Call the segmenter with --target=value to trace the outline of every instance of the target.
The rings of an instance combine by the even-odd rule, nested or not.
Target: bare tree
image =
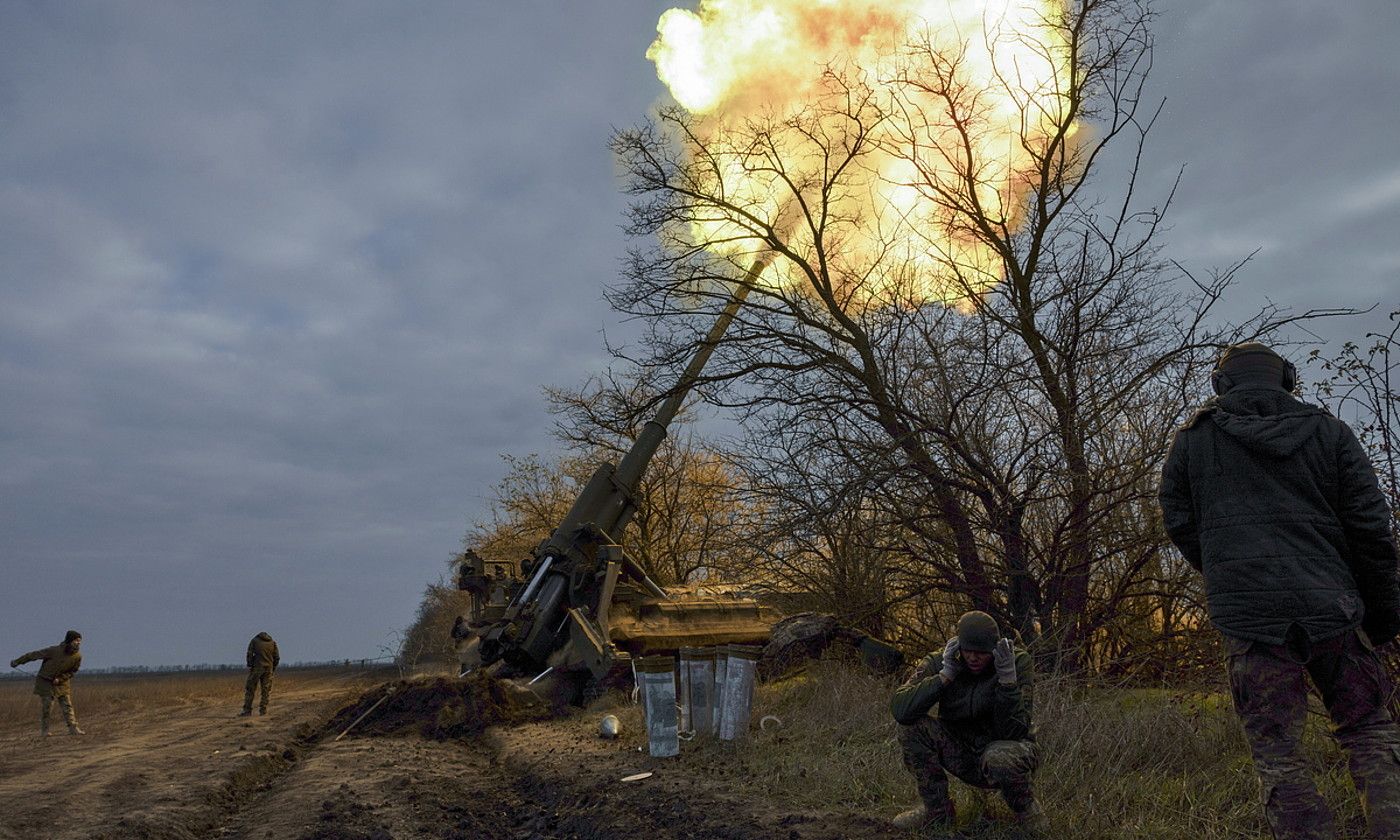
[[[472,525],[465,540],[485,556],[498,560],[521,560],[556,527],[599,462],[619,459],[640,433],[650,392],[634,379],[606,375],[586,382],[580,389],[553,388],[547,392],[556,421],[556,436],[566,445],[566,454],[548,461],[539,457],[507,458],[509,472],[496,487],[489,520]],[[737,498],[735,473],[724,459],[678,421],[655,455],[637,487],[638,507],[626,533],[612,536],[623,540],[631,557],[662,585],[722,579],[734,567],[750,568],[748,543],[739,539],[738,523],[751,503]]]
[[[1379,480],[1390,501],[1392,513],[1400,520],[1400,310],[1389,312],[1390,330],[1384,333],[1367,332],[1362,345],[1348,340],[1334,357],[1325,357],[1320,349],[1310,352],[1307,363],[1320,371],[1322,377],[1316,385],[1316,393],[1336,414],[1349,422],[1376,464]]]
[[[915,39],[886,76],[854,66],[831,65],[805,105],[729,120],[704,119],[674,108],[614,137],[613,146],[634,198],[628,228],[647,242],[632,253],[625,282],[610,294],[615,308],[648,319],[647,355],[634,360],[645,373],[670,372],[686,359],[736,289],[747,297],[701,388],[712,404],[734,408],[750,433],[751,480],[792,503],[806,495],[809,533],[821,534],[819,518],[858,515],[898,526],[867,541],[872,564],[899,555],[912,589],[946,589],[1033,637],[1042,628],[1051,647],[1077,668],[1099,630],[1117,620],[1145,620],[1141,599],[1157,599],[1154,621],[1176,620],[1162,589],[1175,578],[1154,514],[1157,466],[1208,360],[1224,342],[1266,334],[1295,318],[1269,308],[1240,324],[1211,325],[1210,313],[1245,260],[1202,281],[1162,256],[1157,241],[1172,194],[1146,205],[1136,190],[1144,143],[1161,106],[1145,102],[1144,86],[1151,63],[1150,8],[1132,0],[1081,0],[1031,33],[989,28],[980,42]],[[1012,48],[1061,68],[1033,85],[1007,68],[981,87],[969,83],[966,63]],[[774,467],[784,457],[832,469],[830,492],[811,494],[812,476]],[[1109,186],[1094,180],[1110,147],[1127,152],[1128,174]],[[1006,144],[988,140],[1005,121],[1005,102],[1019,107],[1009,151],[1022,164],[1008,177]],[[884,573],[870,575],[893,601],[916,602]]]
[[[457,661],[451,630],[458,616],[466,611],[469,595],[439,582],[426,587],[413,623],[403,631],[393,634],[394,647],[390,650],[400,671],[400,676],[405,678],[412,675],[418,668],[428,665],[440,667]]]

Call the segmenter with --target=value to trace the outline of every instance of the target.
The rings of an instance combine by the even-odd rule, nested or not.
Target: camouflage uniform
[[[1018,820],[1039,819],[1040,810],[1034,799],[1031,782],[1040,758],[1032,721],[1033,660],[1024,650],[1015,649],[1016,682],[1007,686],[999,683],[992,667],[979,674],[964,670],[946,684],[938,675],[941,661],[937,656],[926,657],[892,698],[891,709],[897,723],[897,736],[906,766],[914,776],[927,819],[950,824],[955,814],[948,788],[948,773],[975,787],[999,790]]]
[[[280,654],[276,643],[267,632],[261,632],[250,641],[247,651],[246,660],[249,673],[245,686],[245,694],[242,715],[250,715],[255,691],[260,685],[259,714],[266,714],[275,670],[280,663]]]
[[[1338,741],[1348,752],[1350,772],[1361,798],[1373,838],[1400,838],[1400,735],[1386,707],[1393,688],[1364,631],[1357,629],[1311,645],[1300,637],[1290,644],[1274,645],[1226,637],[1230,683],[1234,703],[1249,742],[1261,784],[1266,818],[1276,838],[1283,840],[1319,840],[1337,837],[1333,817],[1311,780],[1300,746],[1308,706],[1307,674],[1315,684],[1332,719]]]
[[[45,735],[49,734],[52,704],[57,701],[71,734],[84,734],[79,727],[71,698],[70,680],[80,667],[81,654],[75,641],[80,641],[82,637],[71,631],[65,643],[27,653],[11,661],[11,668],[36,660],[43,660],[35,681],[33,693],[39,696],[41,703],[40,711],[41,733]]]
[[[947,773],[974,787],[999,790],[1012,811],[1018,814],[1028,811],[1034,800],[1031,788],[1031,778],[1039,763],[1039,748],[1032,740],[1000,740],[991,742],[979,750],[957,736],[944,722],[936,718],[926,717],[914,725],[899,725],[897,731],[905,765],[915,777],[919,795],[931,812],[946,808],[950,801]]]

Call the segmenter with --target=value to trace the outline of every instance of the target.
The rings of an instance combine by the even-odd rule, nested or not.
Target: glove
[[[959,656],[960,646],[958,638],[955,636],[946,643],[943,653],[943,666],[939,674],[946,682],[952,682],[965,667]]]
[[[11,668],[17,668],[20,663],[18,659],[14,659],[16,660],[11,660],[9,664]]]
[[[1017,681],[1017,675],[1015,657],[1011,640],[1003,637],[997,644],[993,653],[993,658],[998,682],[1003,685],[1014,685]]]

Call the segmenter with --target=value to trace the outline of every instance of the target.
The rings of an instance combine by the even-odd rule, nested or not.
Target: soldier
[[[1350,754],[1349,766],[1374,838],[1400,836],[1400,735],[1385,705],[1392,689],[1374,649],[1400,633],[1400,588],[1391,517],[1371,463],[1350,428],[1321,409],[1299,401],[1290,393],[1296,386],[1296,369],[1267,346],[1253,341],[1225,349],[1210,379],[1216,394],[1177,432],[1164,467],[1160,496],[1166,530],[1187,561],[1204,575],[1209,618],[1223,634],[1233,701],[1251,747],[1267,822],[1279,840],[1337,837],[1333,817],[1310,778],[1300,743],[1308,707],[1306,676],[1310,677],[1335,725],[1335,735]]]
[[[1046,819],[1031,790],[1031,777],[1040,760],[1032,722],[1033,662],[1028,654],[1000,635],[995,619],[983,612],[971,611],[959,618],[956,635],[947,642],[941,655],[928,655],[893,696],[891,706],[905,765],[915,777],[922,804],[894,818],[896,828],[953,830],[956,812],[948,790],[948,771],[971,786],[999,790],[1023,827],[1034,835],[1046,830]]]
[[[280,656],[277,644],[267,632],[259,632],[250,642],[247,649],[246,660],[249,673],[245,686],[245,694],[243,706],[240,716],[251,716],[255,687],[261,686],[259,714],[266,715],[274,672],[280,662]]]
[[[484,560],[473,549],[468,548],[461,557],[458,580],[458,588],[469,593],[471,600],[471,623],[475,624],[481,621],[483,610],[487,602],[487,598],[491,590],[492,580],[486,569]]]
[[[41,736],[51,735],[49,726],[51,710],[54,699],[58,701],[71,735],[84,735],[84,731],[78,725],[71,699],[70,680],[79,669],[81,662],[80,648],[82,637],[77,631],[69,630],[61,644],[27,653],[9,662],[12,668],[34,660],[43,660],[35,681],[34,692],[41,699]]]

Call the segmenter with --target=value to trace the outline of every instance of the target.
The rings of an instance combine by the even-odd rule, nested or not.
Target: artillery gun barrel
[[[636,509],[634,495],[647,468],[667,434],[669,425],[679,410],[761,274],[772,261],[772,253],[766,250],[753,263],[690,361],[671,393],[661,405],[653,419],[647,422],[633,444],[615,469],[603,464],[586,485],[568,514],[556,529],[545,548],[545,554],[566,550],[579,528],[590,522],[617,540]]]
[[[720,341],[737,315],[753,285],[772,259],[771,252],[765,251],[747,270],[745,280],[733,292],[731,298],[687,366],[671,395],[662,403],[653,419],[646,424],[633,446],[618,465],[614,477],[615,483],[630,491],[635,491],[646,469],[667,433],[668,427],[680,409]],[[619,532],[625,521],[614,526]]]
[[[658,599],[669,597],[630,558],[618,553],[618,568],[609,573],[602,547],[619,545],[623,531],[637,510],[637,490],[644,473],[667,434],[668,429],[750,292],[774,256],[767,250],[752,263],[673,388],[616,467],[606,462],[597,468],[553,533],[533,552],[537,562],[527,586],[508,605],[502,619],[483,632],[479,650],[484,665],[503,658],[517,666],[542,667],[550,655],[566,642],[565,628],[571,618],[585,626],[604,613],[618,572],[627,575]],[[582,628],[592,648],[606,658],[606,627]]]

